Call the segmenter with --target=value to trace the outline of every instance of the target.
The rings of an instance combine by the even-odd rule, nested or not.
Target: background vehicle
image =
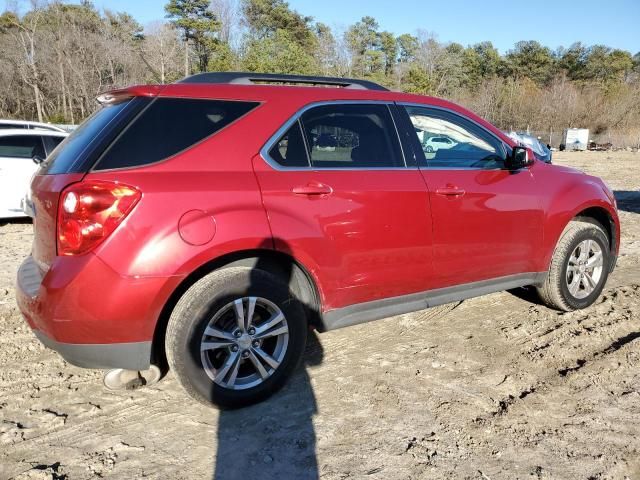
[[[513,131],[508,133],[509,137],[515,141],[520,145],[531,149],[535,154],[538,159],[547,163],[552,163],[552,150],[538,138],[528,134],[525,132],[515,132]]]
[[[0,120],[0,130],[9,129],[18,129],[41,130],[53,131],[65,133],[67,132],[63,129],[54,125],[44,123],[28,121],[16,120]]]
[[[28,215],[23,209],[25,200],[28,196],[30,181],[42,162],[68,134],[63,132],[35,129],[0,129],[0,218],[15,217],[20,217]]]
[[[435,98],[392,92],[370,82],[344,79],[235,73],[194,75],[174,85],[130,87],[100,96],[105,106],[73,133],[32,181],[36,216],[33,251],[18,270],[17,301],[24,316],[42,342],[60,352],[69,362],[86,367],[122,369],[106,376],[110,387],[125,386],[128,370],[144,371],[166,360],[185,390],[201,402],[233,407],[262,400],[282,386],[300,361],[309,325],[323,332],[505,289],[534,285],[548,304],[563,311],[584,308],[596,300],[616,260],[620,235],[614,196],[600,179],[542,162],[489,123],[455,104]],[[444,135],[458,144],[426,155],[419,139]],[[337,146],[330,152],[316,140],[331,131]],[[308,88],[314,83],[335,88]]]
[[[579,150],[583,151],[587,149],[589,142],[589,130],[582,128],[569,128],[564,130],[563,134],[563,138],[562,142],[560,146],[560,150]]]
[[[440,149],[447,149],[452,148],[458,144],[452,140],[447,137],[437,136],[428,138],[424,144],[424,148],[425,152],[430,153],[435,152]]]

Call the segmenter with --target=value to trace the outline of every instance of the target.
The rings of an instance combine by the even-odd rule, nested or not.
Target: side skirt
[[[532,272],[506,276],[502,277],[421,292],[407,295],[366,302],[324,312],[322,316],[323,331],[331,330],[426,309],[435,306],[471,298],[510,289],[543,283],[547,272]]]

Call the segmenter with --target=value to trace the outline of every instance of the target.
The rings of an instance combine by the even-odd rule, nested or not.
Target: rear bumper
[[[141,370],[150,367],[152,344],[156,324],[162,309],[181,277],[137,277],[120,275],[94,254],[75,257],[57,257],[45,272],[31,256],[27,258],[20,267],[17,278],[16,299],[23,316],[43,344],[59,353],[72,364],[88,368],[120,368]]]
[[[59,353],[67,362],[80,367],[96,369],[122,368],[132,370],[144,370],[149,368],[152,341],[142,342],[103,344],[75,344],[58,342],[50,338],[40,331],[34,330],[36,337],[47,347]]]

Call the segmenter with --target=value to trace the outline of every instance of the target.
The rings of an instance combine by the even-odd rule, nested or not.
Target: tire
[[[426,152],[429,153],[433,153],[433,147],[429,145],[426,148]]]
[[[262,401],[280,389],[298,366],[305,348],[307,333],[307,321],[304,308],[290,291],[287,283],[272,273],[246,267],[233,267],[212,272],[198,281],[187,290],[177,303],[168,322],[165,342],[168,363],[184,390],[192,397],[202,403],[223,408],[238,408]],[[251,308],[250,303],[254,304],[251,325],[246,324]],[[242,306],[242,317],[238,313],[238,300]],[[256,361],[261,365],[263,370],[258,369]],[[263,353],[270,357],[266,360]]]
[[[602,226],[596,222],[586,219],[572,220],[564,230],[554,251],[547,276],[543,284],[537,288],[538,293],[543,302],[552,308],[564,311],[571,311],[585,308],[593,304],[600,295],[608,277],[610,266],[610,249],[608,237]],[[599,252],[601,256],[601,262],[597,262]]]

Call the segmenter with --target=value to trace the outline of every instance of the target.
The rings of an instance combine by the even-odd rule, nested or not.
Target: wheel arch
[[[560,222],[556,222],[555,232],[552,237],[553,243],[545,258],[545,265],[548,270],[552,257],[557,245],[570,222],[577,220],[581,220],[594,221],[601,225],[607,235],[609,242],[610,253],[614,261],[611,266],[611,271],[615,265],[615,260],[617,257],[620,231],[617,217],[609,204],[604,202],[599,202],[582,205],[564,216]]]
[[[316,280],[306,267],[290,255],[276,250],[262,249],[254,249],[229,253],[211,260],[198,267],[183,279],[181,283],[177,286],[166,301],[156,322],[152,343],[152,363],[157,364],[166,369],[165,338],[167,323],[176,304],[182,296],[193,284],[206,275],[220,269],[243,266],[265,270],[287,279],[290,288],[303,304],[309,325],[320,331],[324,329],[321,318],[321,293]]]

